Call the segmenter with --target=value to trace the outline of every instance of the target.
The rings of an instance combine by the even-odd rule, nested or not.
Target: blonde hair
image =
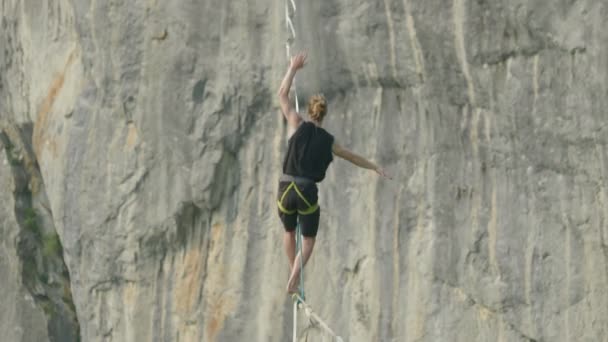
[[[317,94],[310,97],[308,104],[308,113],[311,119],[318,122],[321,122],[325,116],[327,111],[327,105],[325,97],[321,94]]]

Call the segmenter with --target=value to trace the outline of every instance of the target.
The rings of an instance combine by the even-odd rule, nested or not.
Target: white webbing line
[[[286,48],[288,63],[291,59],[291,50],[290,48],[292,43],[295,42],[296,37],[296,33],[294,25],[292,20],[295,16],[296,8],[295,0],[286,0],[285,6],[285,10],[286,24],[288,31],[288,37],[286,43]],[[292,86],[294,90],[295,98],[295,110],[299,115],[299,104],[296,85],[296,80],[294,76],[293,84]]]
[[[296,34],[292,19],[295,15],[296,9],[295,0],[286,0],[285,5],[285,14],[286,26],[288,33],[288,37],[286,43],[286,51],[288,63],[290,63],[291,59],[291,50],[290,48],[292,43],[295,42]],[[293,342],[297,342],[297,316],[298,306],[296,301],[293,308]],[[296,84],[295,76],[292,85],[294,90],[295,98],[295,108],[297,113],[299,113],[299,107]],[[301,269],[300,272],[304,272]]]
[[[334,332],[312,309],[311,306],[306,303],[298,294],[294,294],[298,300],[293,303],[299,307],[303,308],[306,315],[310,320],[314,324],[318,325],[322,328],[333,337],[334,337],[337,342],[343,342],[343,339]]]

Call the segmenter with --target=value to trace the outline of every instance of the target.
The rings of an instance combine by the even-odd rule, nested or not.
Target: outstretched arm
[[[282,112],[290,127],[295,128],[302,120],[301,118],[291,105],[289,101],[289,92],[294,78],[298,70],[304,67],[306,60],[306,53],[299,53],[291,59],[290,66],[283,79],[278,94]]]
[[[339,145],[338,143],[334,142],[332,149],[333,153],[337,156],[344,159],[349,161],[355,165],[366,169],[373,170],[379,174],[379,175],[390,179],[390,177],[386,174],[384,170],[377,165],[361,156],[358,155]]]

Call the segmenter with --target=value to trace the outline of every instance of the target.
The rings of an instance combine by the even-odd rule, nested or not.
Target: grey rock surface
[[[330,101],[326,126],[341,144],[384,165],[395,178],[391,183],[336,159],[320,189],[322,214],[320,234],[304,279],[310,304],[346,341],[605,341],[608,334],[608,155],[607,151],[608,5],[603,1],[394,0],[298,1],[296,46],[309,51],[309,64],[296,80],[302,106],[307,96],[322,91]],[[89,1],[85,0],[33,1],[0,1],[0,127],[4,154],[0,163],[2,251],[0,287],[3,297],[0,333],[11,341],[164,341],[284,341],[291,338],[291,302],[284,293],[288,269],[281,245],[282,229],[276,214],[275,193],[285,146],[285,129],[275,94],[286,67],[284,1]],[[28,211],[14,204],[26,198],[40,227],[40,237],[57,236],[60,245],[48,247],[44,238],[28,238]],[[329,340],[302,318],[301,337]],[[37,256],[33,275],[19,271],[29,255]],[[15,184],[26,184],[30,197],[17,194]]]
[[[10,173],[9,158],[5,152],[4,144],[0,143],[0,165],[0,184],[2,191],[0,195],[2,206],[0,206],[0,233],[2,237],[0,247],[0,273],[1,277],[0,284],[0,341],[19,341],[28,342],[49,341],[45,316],[42,309],[36,305],[31,293],[22,285],[22,274],[23,264],[20,258],[16,243],[19,239],[19,232],[14,210],[16,203],[12,192],[16,187],[14,176]]]

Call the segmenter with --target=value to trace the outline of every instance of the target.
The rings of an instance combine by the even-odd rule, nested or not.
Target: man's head
[[[310,97],[308,104],[308,113],[311,119],[312,120],[318,123],[322,122],[327,112],[327,105],[325,97],[321,94],[317,94]]]

